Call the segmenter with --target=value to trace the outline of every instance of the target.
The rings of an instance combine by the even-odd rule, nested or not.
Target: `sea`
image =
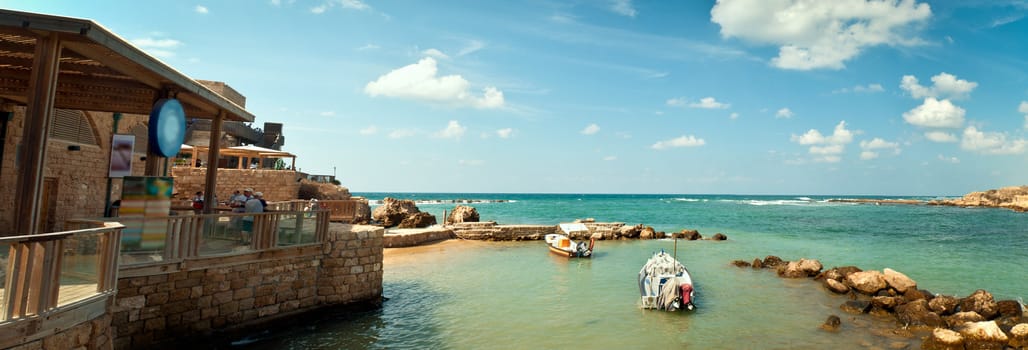
[[[440,219],[458,204],[476,207],[481,220],[507,224],[557,224],[581,219],[651,226],[658,231],[698,230],[705,238],[722,232],[728,241],[640,240],[598,241],[592,259],[566,259],[550,254],[541,241],[508,242],[450,241],[421,247],[388,249],[383,278],[384,298],[381,308],[308,319],[293,326],[251,335],[233,342],[235,349],[640,349],[671,348],[718,349],[918,349],[925,332],[905,330],[890,317],[848,314],[838,307],[849,299],[831,294],[810,279],[782,279],[769,270],[734,267],[730,262],[774,255],[786,260],[817,259],[827,268],[851,265],[866,269],[894,268],[915,280],[921,290],[962,297],[984,288],[998,300],[1020,300],[1028,294],[1028,214],[1003,209],[837,202],[832,199],[941,199],[936,197],[765,195],[420,193],[418,193],[354,193],[369,199],[374,208],[386,197],[414,200],[420,209]],[[638,308],[637,272],[652,254],[662,250],[673,253],[691,272],[696,288],[696,311],[673,313]],[[831,314],[842,318],[842,328],[832,333],[819,327]]]

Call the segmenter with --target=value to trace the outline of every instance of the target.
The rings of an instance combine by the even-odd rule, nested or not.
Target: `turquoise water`
[[[914,278],[922,289],[963,297],[982,287],[1000,299],[1017,299],[1028,292],[1028,279],[1022,278],[1028,262],[1028,215],[1000,209],[970,209],[950,207],[829,203],[821,196],[438,194],[360,194],[374,201],[388,196],[418,200],[420,209],[440,216],[455,204],[433,202],[473,198],[482,219],[507,224],[554,224],[581,218],[649,225],[667,232],[696,228],[706,237],[722,231],[730,241],[677,241],[677,257],[690,268],[697,285],[697,313],[671,314],[637,309],[636,273],[654,250],[674,250],[675,241],[599,241],[594,259],[570,260],[552,257],[540,242],[455,242],[410,251],[408,257],[385,264],[384,295],[390,299],[378,310],[314,322],[247,345],[258,348],[321,348],[332,349],[387,348],[649,348],[844,348],[889,347],[894,341],[918,346],[918,338],[876,336],[887,323],[871,316],[849,316],[837,308],[846,299],[828,294],[810,280],[784,280],[765,270],[740,269],[729,265],[730,260],[777,255],[784,259],[817,258],[827,266],[855,265],[867,269],[893,268]],[[830,313],[843,317],[843,331],[831,334],[817,328]]]

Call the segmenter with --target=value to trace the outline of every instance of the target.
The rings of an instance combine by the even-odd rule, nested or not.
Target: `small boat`
[[[545,241],[551,253],[570,258],[578,257],[587,258],[592,255],[595,240],[591,238],[588,244],[585,242],[575,242],[570,237],[572,232],[588,231],[585,225],[580,223],[575,223],[571,224],[560,224],[559,227],[564,233],[555,233],[545,235]]]
[[[662,250],[655,254],[648,260],[639,273],[638,285],[641,295],[640,304],[642,308],[675,311],[683,309],[690,310],[695,309],[693,283],[687,268],[672,256]]]

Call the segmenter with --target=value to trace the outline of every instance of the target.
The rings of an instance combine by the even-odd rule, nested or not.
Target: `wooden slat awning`
[[[179,98],[189,118],[213,119],[222,111],[226,112],[226,120],[253,122],[253,115],[241,107],[137,48],[97,23],[89,20],[0,9],[0,97],[20,103],[27,103],[30,72],[33,66],[36,38],[42,36],[57,36],[62,45],[54,108],[58,108],[148,115],[155,101],[159,97],[170,96]]]
[[[219,150],[219,156],[230,156],[250,158],[293,158],[297,156],[288,152],[270,149],[254,146],[237,146],[233,147],[223,148]],[[209,148],[205,146],[192,146],[198,154],[208,152]]]

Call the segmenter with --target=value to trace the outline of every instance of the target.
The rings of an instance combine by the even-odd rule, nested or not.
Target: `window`
[[[97,138],[90,122],[86,115],[81,111],[76,110],[56,109],[51,125],[49,137],[56,139],[84,145],[98,145]]]

